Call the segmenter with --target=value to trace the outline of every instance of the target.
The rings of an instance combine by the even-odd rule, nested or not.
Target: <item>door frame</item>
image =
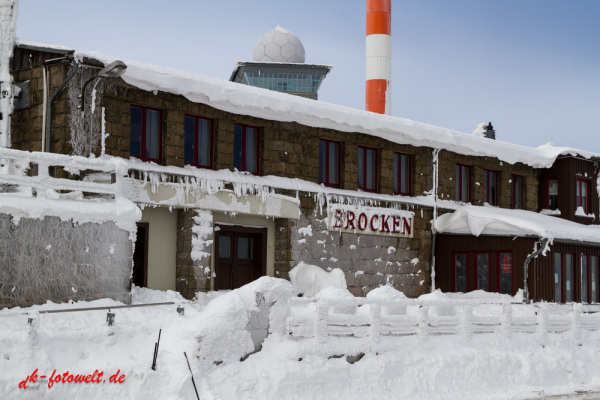
[[[219,240],[221,232],[232,233],[245,233],[260,236],[260,244],[257,256],[260,259],[256,261],[260,263],[260,276],[267,276],[267,234],[268,230],[267,227],[250,227],[246,226],[215,223],[214,248],[214,272],[216,273],[216,277],[214,285],[214,290],[219,290],[220,285],[219,278],[218,272],[217,274],[219,254]]]

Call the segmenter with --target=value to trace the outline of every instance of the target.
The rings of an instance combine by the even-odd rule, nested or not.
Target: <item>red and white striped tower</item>
[[[366,0],[366,7],[366,110],[387,115],[391,114],[391,93],[389,88],[391,77],[391,0]]]

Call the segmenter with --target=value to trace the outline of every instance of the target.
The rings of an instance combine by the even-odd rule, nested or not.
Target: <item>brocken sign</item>
[[[328,230],[371,235],[377,235],[413,238],[413,232],[414,212],[384,208],[362,207],[334,204],[328,206]]]

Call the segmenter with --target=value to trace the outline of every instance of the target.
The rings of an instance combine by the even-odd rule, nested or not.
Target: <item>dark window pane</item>
[[[198,165],[205,167],[211,167],[212,137],[212,125],[210,120],[202,119],[197,119],[198,127],[198,150],[197,154],[198,158]]]
[[[554,253],[554,286],[555,302],[559,303],[562,302],[562,253]]]
[[[329,154],[328,158],[329,166],[329,183],[333,185],[339,185],[339,178],[338,180],[339,172],[339,143],[332,142],[328,143],[329,149]]]
[[[455,270],[455,291],[458,292],[463,292],[463,293],[467,291],[467,254],[455,254],[454,260]]]
[[[565,254],[565,302],[573,302],[573,254]]]
[[[187,164],[194,164],[194,153],[195,127],[194,118],[186,116],[184,121],[185,129],[185,137],[184,162]]]
[[[130,140],[130,155],[136,157],[141,157],[141,146],[142,124],[142,109],[135,107],[131,107],[131,123],[130,127],[131,131]]]
[[[242,139],[243,129],[241,126],[235,125],[234,132],[234,167],[239,171],[243,171],[242,164]]]
[[[238,237],[238,259],[249,260],[253,259],[253,250],[252,252],[253,244],[253,238],[242,237]]]
[[[364,168],[365,170],[364,159],[364,149],[360,146],[358,149],[358,188],[364,189],[365,187],[365,179],[364,172],[365,174]]]
[[[246,129],[246,139],[245,143],[246,147],[245,152],[245,166],[243,166],[244,170],[257,174],[257,146],[258,134],[257,129],[248,127]]]
[[[590,286],[591,294],[591,300],[593,303],[597,303],[599,299],[598,298],[598,256],[591,256],[591,282]]]
[[[231,237],[229,236],[219,236],[219,258],[231,258]]]
[[[401,172],[400,179],[401,177],[400,189],[402,194],[410,194],[410,155],[401,155]]]
[[[500,272],[500,292],[504,294],[512,295],[512,253],[500,253],[500,266],[499,264]]]
[[[481,253],[477,255],[477,289],[488,291],[489,289],[489,253]]]
[[[160,114],[157,110],[146,109],[146,150],[145,157],[151,159],[159,159],[159,147],[160,133],[159,128],[160,118]]]
[[[588,297],[588,259],[587,255],[581,255],[581,302],[589,302]]]
[[[548,208],[551,210],[557,210],[558,190],[558,181],[556,180],[552,180],[548,181]]]

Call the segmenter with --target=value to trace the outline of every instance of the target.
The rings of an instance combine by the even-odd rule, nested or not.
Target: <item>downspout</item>
[[[52,134],[52,103],[57,95],[62,91],[75,75],[78,71],[79,67],[79,62],[74,58],[72,54],[69,54],[67,57],[71,59],[74,63],[69,73],[65,79],[49,98],[47,102],[46,109],[46,145],[45,149],[47,152],[51,152]]]
[[[430,264],[431,274],[431,292],[435,291],[435,279],[436,275],[435,268],[435,256],[436,234],[435,223],[437,219],[437,201],[438,181],[439,159],[438,157],[440,149],[433,149],[432,157],[433,157],[432,163],[433,165],[433,186],[432,190],[434,202],[433,209],[433,218],[431,223],[432,235],[431,260]]]
[[[524,262],[524,295],[523,302],[527,304],[530,303],[528,287],[527,283],[528,279],[528,267],[531,260],[536,257],[543,252],[549,242],[549,238],[543,238],[541,245],[539,249],[535,249],[533,253],[527,256],[526,260]]]

